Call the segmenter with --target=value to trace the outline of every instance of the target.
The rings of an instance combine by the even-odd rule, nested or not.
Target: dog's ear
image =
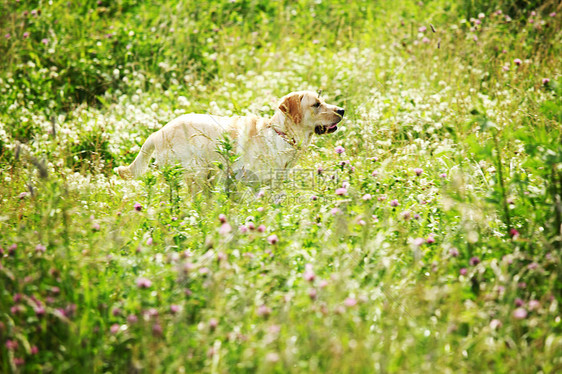
[[[279,109],[296,124],[301,123],[303,115],[302,111],[301,102],[303,95],[301,94],[291,94],[286,97],[280,104]]]

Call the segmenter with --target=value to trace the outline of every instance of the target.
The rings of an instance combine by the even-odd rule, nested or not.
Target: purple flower
[[[223,224],[226,223],[227,220],[226,215],[225,215],[221,213],[218,217],[220,222]]]
[[[5,345],[8,350],[16,350],[18,347],[18,342],[15,340],[11,340],[7,339]]]
[[[425,241],[423,238],[419,238],[419,237],[413,240],[414,245],[418,246],[418,247],[422,245]]]
[[[514,238],[515,238],[519,237],[520,233],[515,229],[511,229],[510,231],[510,235]]]
[[[417,214],[414,214],[414,219],[419,220],[421,218],[419,214],[415,213]]]
[[[316,195],[312,195],[311,198],[312,201],[314,201],[318,200],[318,197]]]
[[[32,346],[30,350],[30,352],[33,356],[34,355],[38,354],[39,350],[37,346]]]
[[[248,232],[248,228],[244,225],[240,225],[242,226],[239,226],[239,230],[241,233],[245,233]]]
[[[258,307],[257,311],[257,315],[261,317],[266,317],[270,315],[271,313],[271,309],[265,305],[262,305]]]
[[[8,33],[3,36],[7,39],[10,39],[11,37],[12,36]]]
[[[366,194],[361,198],[365,201],[371,200],[372,199],[372,195],[367,193],[368,194]]]
[[[539,304],[541,303],[537,300],[534,299],[529,301],[528,306],[530,310],[535,310],[539,309],[541,304]]]
[[[152,283],[149,279],[141,277],[137,279],[137,286],[142,289],[146,289],[151,287]]]
[[[501,321],[497,319],[493,319],[490,323],[490,328],[494,330],[495,330],[501,327],[502,326],[502,322]]]
[[[232,231],[232,227],[231,226],[229,223],[223,223],[219,229],[219,234],[224,236],[228,234]]]
[[[36,252],[40,252],[42,253],[46,252],[46,247],[44,245],[40,244],[38,244],[35,248]]]
[[[159,323],[155,323],[152,327],[152,332],[153,336],[161,336],[163,332],[163,328],[162,327]]]
[[[518,58],[515,58],[517,59],[513,59],[515,60],[513,61],[515,65],[520,66],[522,64],[522,60]]]
[[[308,295],[310,299],[315,300],[317,297],[317,293],[316,289],[312,288],[311,287],[308,291]]]
[[[349,297],[344,300],[344,304],[345,306],[350,308],[356,306],[357,304],[357,300],[354,298]]]
[[[341,154],[345,152],[345,148],[341,146],[338,146],[334,149],[337,154]]]
[[[522,299],[518,298],[516,298],[514,302],[515,306],[520,307],[522,307],[524,305],[524,301]]]
[[[513,311],[513,317],[516,319],[525,319],[527,316],[527,310],[523,308],[518,308]]]
[[[542,80],[542,84],[546,86],[547,85],[549,84],[550,80],[549,78],[543,78]]]
[[[553,12],[548,15],[551,17],[555,17],[556,16],[556,12]]]
[[[426,243],[430,244],[435,243],[435,239],[434,237],[430,235],[430,237],[429,235],[426,239]]]
[[[414,173],[418,176],[419,176],[423,173],[423,169],[419,168],[414,168]]]
[[[136,202],[135,201],[134,208],[137,211],[141,211],[142,209],[142,205],[140,203]]]
[[[263,225],[261,225],[257,228],[258,232],[262,233],[266,231],[266,226],[262,224]]]
[[[343,187],[341,188],[336,189],[335,193],[340,196],[347,195],[347,189]]]
[[[426,37],[423,37],[422,39],[422,43],[427,44],[430,42],[430,39]]]
[[[472,257],[469,262],[471,266],[475,266],[480,263],[480,259],[477,257]]]
[[[209,321],[209,328],[212,330],[216,329],[216,328],[218,325],[218,320],[215,318],[211,318]]]
[[[30,33],[26,31],[26,32],[23,33],[23,38],[28,38],[30,34]]]
[[[49,41],[47,40],[49,39],[43,38],[41,41],[42,44],[47,45]]]
[[[467,269],[465,268],[461,268],[459,272],[460,275],[465,276],[467,273]]]
[[[120,328],[119,324],[116,323],[112,325],[111,324],[110,331],[113,335],[114,334],[118,333]]]
[[[424,26],[420,26],[422,27],[419,27],[418,31],[421,33],[423,33],[428,29]]]
[[[303,275],[303,277],[306,281],[313,282],[315,278],[315,274],[312,268],[312,265],[310,264],[306,264],[305,267],[305,271]]]
[[[171,305],[170,306],[170,312],[173,314],[177,314],[181,309],[182,308],[178,305],[173,304]]]
[[[127,317],[127,322],[130,324],[136,324],[134,323],[138,322],[138,317],[136,315],[132,314]]]
[[[336,215],[342,213],[341,209],[340,209],[336,207],[332,209],[331,212],[332,215]]]
[[[274,235],[270,235],[267,239],[269,243],[273,245],[277,243],[279,240],[277,236],[278,235],[272,234]]]
[[[399,200],[393,199],[390,203],[390,204],[392,207],[396,207],[400,205],[398,201]]]
[[[450,248],[449,253],[449,255],[453,257],[457,257],[459,256],[459,252],[457,248],[453,247],[454,248]]]

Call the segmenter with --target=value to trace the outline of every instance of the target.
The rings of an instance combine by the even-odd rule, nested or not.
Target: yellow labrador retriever
[[[183,115],[171,121],[162,128],[149,136],[131,166],[119,166],[116,170],[123,179],[136,178],[143,174],[149,163],[153,152],[158,165],[173,163],[180,163],[186,171],[198,172],[212,169],[214,163],[222,161],[221,156],[217,151],[217,145],[224,135],[228,136],[236,148],[236,153],[240,156],[232,168],[236,170],[249,171],[263,178],[272,170],[279,170],[291,168],[310,142],[314,133],[320,135],[335,132],[344,114],[344,109],[324,102],[317,93],[306,91],[291,93],[283,97],[273,117],[268,119],[251,115],[243,117],[222,117],[203,114],[191,114]]]

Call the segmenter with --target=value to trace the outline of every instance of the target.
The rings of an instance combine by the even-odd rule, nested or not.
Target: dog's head
[[[306,91],[291,93],[282,98],[280,103],[279,108],[287,120],[286,127],[294,127],[290,129],[296,132],[309,131],[313,131],[319,135],[336,132],[337,128],[337,124],[342,120],[345,110],[337,106],[328,104],[321,99],[317,93]]]

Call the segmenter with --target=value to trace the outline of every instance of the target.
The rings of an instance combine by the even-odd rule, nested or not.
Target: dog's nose
[[[345,111],[346,110],[342,108],[338,108],[336,111],[336,113],[342,117],[344,116]]]

